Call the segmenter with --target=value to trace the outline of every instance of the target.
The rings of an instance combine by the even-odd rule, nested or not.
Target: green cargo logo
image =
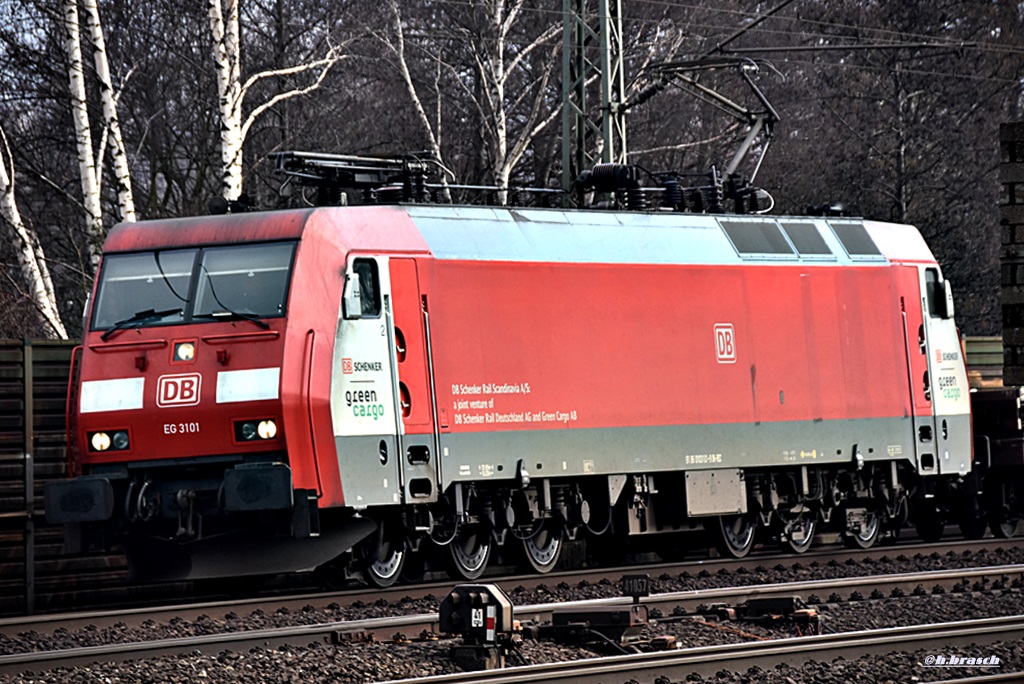
[[[375,390],[349,390],[345,392],[345,399],[347,406],[351,407],[355,417],[361,418],[370,417],[374,420],[376,420],[383,416],[385,410],[383,404],[379,403],[377,397]]]

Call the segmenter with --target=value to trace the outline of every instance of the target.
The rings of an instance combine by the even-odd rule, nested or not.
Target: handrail
[[[77,387],[76,376],[78,369],[77,359],[83,350],[83,345],[76,345],[72,350],[70,361],[69,378],[66,394],[65,413],[65,430],[67,461],[67,474],[69,478],[75,475],[72,434],[73,430],[73,411],[75,391]]]

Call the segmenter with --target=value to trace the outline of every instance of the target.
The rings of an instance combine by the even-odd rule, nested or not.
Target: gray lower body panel
[[[912,418],[872,419],[741,424],[657,426],[623,428],[542,430],[449,434],[442,435],[442,488],[455,481],[514,478],[517,464],[521,459],[535,477],[556,477],[732,468],[756,468],[849,463],[856,460],[858,452],[864,461],[913,460],[915,456]]]
[[[590,429],[568,428],[558,429],[452,433],[442,433],[440,463],[433,459],[421,473],[438,477],[437,488],[442,492],[453,482],[514,479],[520,460],[532,476],[553,478],[634,473],[808,466],[894,460],[916,463],[914,418],[904,417],[741,424],[650,426]],[[355,506],[393,504],[402,502],[403,480],[413,473],[396,460],[394,435],[337,438],[340,471],[347,504]],[[945,465],[941,473],[966,472],[970,469],[970,416],[946,416],[948,433],[935,448],[935,460]],[[391,458],[381,459],[380,442],[391,444]]]

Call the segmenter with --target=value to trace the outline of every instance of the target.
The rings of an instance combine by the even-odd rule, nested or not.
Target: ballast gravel
[[[458,671],[450,655],[451,640],[384,643],[311,644],[304,647],[258,648],[242,653],[225,651],[216,656],[196,654],[88,666],[0,677],[0,684],[144,684],[198,682],[294,684],[369,682],[419,678]],[[323,609],[281,610],[271,614],[228,615],[130,627],[124,624],[48,634],[26,632],[14,637],[0,636],[0,653],[26,652],[209,634],[437,611],[437,599],[329,606]],[[1008,584],[1004,586],[963,587],[962,591],[936,594],[924,591],[901,597],[866,597],[856,601],[836,596],[803,596],[822,616],[822,630],[840,632],[1024,613],[1024,587]],[[924,659],[932,654],[920,652],[803,665],[737,673],[722,671],[709,679],[694,675],[686,680],[722,684],[766,682],[770,684],[912,682],[935,681],[972,674],[1002,674],[1024,670],[1024,641],[986,646],[976,650],[979,656],[996,655],[1001,664],[995,669],[924,667]],[[794,581],[1024,563],[1024,550],[1011,547],[966,556],[953,553],[903,557],[894,549],[893,557],[874,561],[811,563],[805,565],[758,567],[728,573],[686,572],[652,578],[652,591],[660,592]],[[673,635],[683,647],[688,647],[796,636],[798,628],[790,624],[764,625],[735,622],[695,622],[657,614],[642,639]],[[618,596],[618,585],[609,581],[595,584],[557,584],[533,590],[514,589],[509,593],[515,605]],[[509,659],[509,665],[566,661],[612,654],[580,647],[525,640]],[[675,684],[666,678],[657,684]]]

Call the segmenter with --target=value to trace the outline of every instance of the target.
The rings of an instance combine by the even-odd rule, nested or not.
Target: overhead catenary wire
[[[942,43],[949,47],[956,47],[969,41],[974,49],[985,52],[1013,54],[1024,54],[1024,47],[981,40],[958,38],[947,38],[928,34],[830,21],[788,16],[777,16],[776,20],[850,31],[851,35],[808,31],[801,31],[802,35],[810,39],[827,40],[846,38],[862,38],[866,35],[877,43],[885,43],[885,36],[891,36],[892,43],[925,42]],[[738,10],[711,8],[701,4],[671,2],[667,0],[630,0],[635,4],[712,12],[725,16],[748,17],[748,13]],[[702,22],[693,22],[687,27],[715,31],[735,30],[733,25]],[[533,7],[524,7],[521,12],[550,16],[553,20],[561,18],[562,12],[558,10]],[[665,19],[642,18],[634,17],[629,20],[638,25],[658,26],[665,24]],[[793,36],[793,31],[761,27],[758,32],[770,35]],[[449,0],[447,4],[459,6],[472,7],[473,3],[466,0]],[[516,40],[508,40],[507,44],[516,45]]]

